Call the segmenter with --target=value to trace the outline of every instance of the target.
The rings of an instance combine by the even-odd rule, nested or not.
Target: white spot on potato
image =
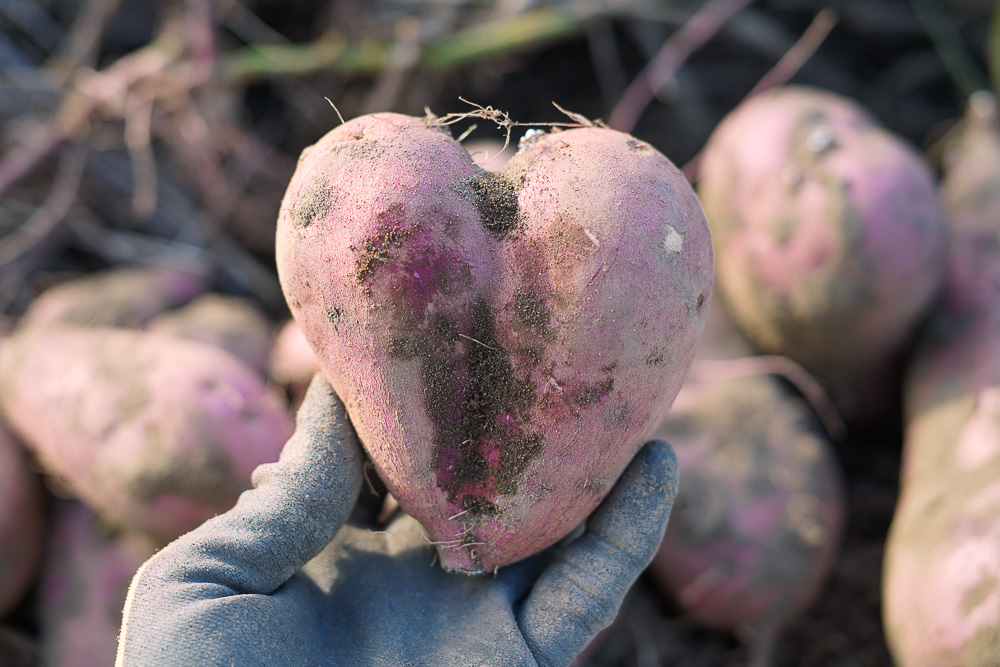
[[[806,145],[809,150],[819,153],[828,149],[833,145],[835,138],[832,128],[829,125],[823,124],[816,127],[808,136],[806,140]]]
[[[593,244],[598,249],[600,245],[596,237],[589,228],[586,227],[582,229],[584,233]]]
[[[518,154],[541,138],[545,133],[544,131],[537,129],[528,129],[518,142],[518,148],[517,152]]]
[[[672,225],[666,225],[667,231],[664,239],[663,246],[668,255],[672,253],[680,253],[683,248],[683,237]]]
[[[993,94],[985,90],[980,90],[973,93],[969,98],[969,108],[972,115],[981,118],[989,118],[993,116],[997,108],[997,104],[996,99]]]

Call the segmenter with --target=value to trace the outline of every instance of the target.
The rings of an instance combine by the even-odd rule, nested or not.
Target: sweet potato
[[[186,303],[205,289],[205,276],[200,272],[156,267],[128,267],[107,270],[60,283],[46,290],[33,301],[19,322],[20,327],[50,325],[55,324],[139,328],[159,313]]]
[[[535,135],[501,171],[492,174],[477,167],[463,147],[428,121],[395,114],[375,114],[344,123],[304,152],[282,204],[277,231],[277,268],[289,306],[339,396],[377,470],[402,507],[422,523],[447,570],[485,572],[534,554],[567,534],[602,500],[635,452],[666,413],[694,353],[712,286],[712,255],[707,226],[694,193],[676,168],[652,147],[623,133],[591,127]]]
[[[250,300],[216,293],[208,293],[182,307],[162,313],[149,321],[146,330],[204,342],[226,350],[260,373],[264,375],[271,348],[271,323]]]
[[[63,501],[56,507],[48,536],[46,554],[39,589],[39,621],[43,660],[46,667],[89,667],[114,664],[122,611],[131,579],[141,564],[155,552],[155,548],[141,537],[113,535],[100,521],[98,517],[82,504],[74,501]]]
[[[718,290],[740,329],[762,350],[791,357],[825,382],[835,402],[849,419],[872,418],[888,403],[898,352],[940,288],[944,263],[944,225],[932,174],[919,155],[852,102],[831,93],[791,86],[752,97],[726,117],[708,140],[701,164],[698,191],[711,227],[718,260]]]
[[[320,371],[319,363],[312,349],[295,320],[291,319],[282,326],[274,339],[268,364],[268,376],[276,383],[287,389],[292,405],[297,405],[304,396],[309,383],[314,375]]]
[[[683,470],[679,495],[662,545],[648,571],[662,591],[692,616],[713,629],[736,633],[749,643],[754,665],[770,665],[774,643],[785,626],[813,602],[832,565],[843,527],[845,510],[841,474],[829,441],[808,405],[771,374],[719,380],[699,372],[699,360],[655,436],[672,442]],[[705,337],[720,347],[702,345],[698,359],[721,359],[741,347],[722,317],[711,317]]]
[[[202,343],[134,330],[44,327],[23,329],[0,344],[0,408],[28,447],[34,450],[49,473],[63,477],[69,487],[108,521],[169,540],[230,507],[250,482],[251,471],[261,463],[275,460],[294,426],[284,404],[267,390],[261,377],[228,353]]]
[[[1000,664],[1000,360],[997,343],[1000,338],[1000,140],[993,110],[980,115],[975,104],[952,149],[941,190],[949,228],[948,274],[944,294],[910,367],[906,380],[905,407],[906,426],[900,497],[887,541],[883,580],[884,616],[887,639],[899,667],[964,667]]]
[[[42,508],[41,491],[35,474],[29,467],[27,457],[4,424],[0,421],[0,620],[19,602],[33,580],[41,548],[44,523]]]
[[[501,170],[513,156],[515,151],[512,143],[505,147],[504,142],[493,139],[477,139],[464,142],[463,146],[478,165],[486,171],[495,172]]]

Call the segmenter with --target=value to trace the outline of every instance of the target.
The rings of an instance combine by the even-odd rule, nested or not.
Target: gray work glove
[[[136,573],[124,608],[117,666],[226,665],[246,666],[567,665],[615,615],[627,590],[650,561],[661,540],[677,489],[677,463],[670,445],[658,440],[642,448],[610,495],[588,520],[582,536],[491,575],[470,576],[446,572],[432,563],[434,551],[422,538],[419,523],[404,514],[381,531],[364,519],[361,504],[348,523],[361,487],[363,456],[344,408],[325,380],[316,377],[298,414],[297,428],[277,463],[262,465],[254,472],[254,489],[244,492],[235,507],[168,545]]]

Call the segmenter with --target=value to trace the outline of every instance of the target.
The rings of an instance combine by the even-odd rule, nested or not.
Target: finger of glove
[[[588,521],[585,533],[555,557],[551,564],[539,577],[520,610],[519,626],[540,665],[568,665],[586,646],[597,633],[612,622],[628,589],[650,562],[662,539],[678,488],[678,463],[672,447],[664,441],[655,441],[646,444],[636,456],[610,494]]]
[[[155,569],[146,568],[146,576],[163,576],[167,581],[178,583],[192,581],[222,586],[219,590],[205,589],[204,596],[216,597],[234,593],[270,594],[326,546],[344,523],[356,500],[361,482],[361,454],[358,442],[343,405],[324,378],[317,376],[311,384],[297,416],[295,432],[286,444],[278,462],[258,466],[253,475],[254,488],[243,493],[234,507],[172,543],[156,557]]]

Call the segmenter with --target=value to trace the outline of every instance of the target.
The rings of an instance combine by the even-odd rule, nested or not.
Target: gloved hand
[[[582,536],[491,575],[470,576],[447,572],[432,564],[434,553],[417,522],[404,514],[380,532],[366,518],[361,504],[347,523],[361,488],[363,456],[342,404],[323,378],[315,378],[298,413],[297,429],[276,463],[259,466],[254,475],[255,488],[243,493],[235,507],[168,545],[135,574],[124,609],[117,666],[226,665],[247,666],[568,665],[596,633],[612,621],[629,586],[649,562],[661,540],[677,489],[677,463],[670,445],[658,440],[642,448],[615,488],[588,521]]]

